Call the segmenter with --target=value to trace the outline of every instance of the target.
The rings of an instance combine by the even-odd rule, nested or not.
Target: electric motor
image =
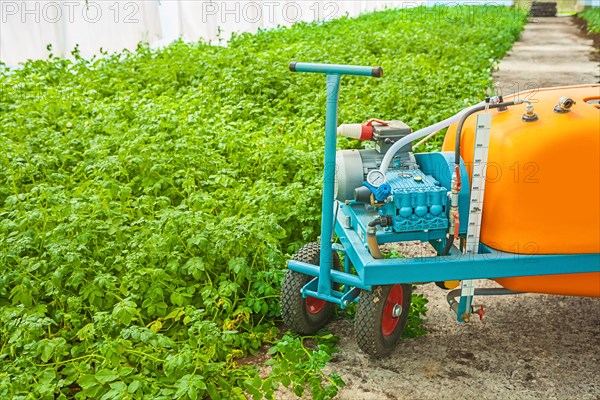
[[[382,121],[372,120],[364,124],[346,124],[338,127],[338,133],[342,135],[357,139],[370,140],[374,143],[374,149],[350,150],[341,150],[336,153],[336,199],[342,201],[354,199],[354,193],[356,189],[362,186],[369,172],[380,168],[385,153],[397,140],[411,133],[410,127],[400,121]],[[412,145],[408,144],[398,152],[389,168],[398,169],[416,169],[416,163],[412,154]]]

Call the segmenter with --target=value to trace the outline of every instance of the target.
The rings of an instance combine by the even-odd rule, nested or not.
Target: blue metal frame
[[[544,255],[528,255],[508,253],[495,250],[481,243],[479,255],[468,255],[457,252],[447,256],[392,259],[374,259],[356,232],[343,226],[347,205],[341,203],[336,225],[336,233],[347,257],[356,271],[356,275],[338,271],[331,271],[332,281],[369,290],[374,285],[430,282],[451,280],[482,279],[596,272],[600,272],[600,254]],[[319,276],[320,267],[292,260],[287,265],[292,270],[313,276]]]
[[[350,65],[332,64],[314,63],[292,62],[290,64],[290,69],[294,72],[323,73],[330,75],[351,75],[360,76],[381,77],[383,73],[381,67],[360,66]]]
[[[596,272],[600,272],[600,254],[546,255],[528,255],[508,253],[495,250],[482,243],[478,255],[465,255],[454,249],[449,256],[399,259],[373,259],[357,231],[357,226],[365,223],[353,209],[353,205],[336,202],[334,198],[337,115],[338,94],[341,75],[381,76],[381,68],[323,64],[291,63],[290,70],[298,72],[326,73],[327,90],[325,143],[320,254],[320,267],[295,260],[288,261],[288,269],[314,277],[302,290],[303,297],[310,296],[336,303],[343,308],[356,299],[361,289],[370,291],[373,285],[418,283],[453,280],[484,279]],[[446,240],[435,233],[410,233],[401,237],[393,233],[381,231],[377,233],[378,242],[383,243],[392,241],[413,240],[430,241],[437,250],[444,246]],[[333,270],[332,250],[343,252],[345,256],[344,272]],[[335,230],[341,245],[332,245],[335,203],[338,208]],[[433,158],[422,156],[418,159],[425,167],[439,165]],[[332,290],[332,282],[344,285],[343,291]],[[348,217],[355,219],[356,225],[347,228],[345,224]],[[442,152],[438,161],[447,162]],[[351,273],[351,267],[355,268],[356,274]]]
[[[290,69],[295,72],[326,73],[326,88],[327,92],[326,107],[325,145],[323,183],[320,258],[318,289],[319,297],[331,301],[332,287],[332,246],[331,239],[333,235],[334,213],[334,196],[336,164],[337,117],[338,105],[338,97],[341,75],[375,76],[379,78],[382,74],[381,67],[368,67],[330,64],[306,63],[291,62]]]

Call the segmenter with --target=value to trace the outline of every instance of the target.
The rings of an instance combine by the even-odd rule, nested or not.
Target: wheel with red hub
[[[296,272],[288,269],[281,290],[281,306],[282,316],[285,323],[290,329],[298,333],[308,335],[313,334],[325,325],[332,317],[334,310],[334,304],[323,300],[312,297],[302,298],[301,290],[313,277]],[[319,265],[320,261],[320,244],[313,242],[302,247],[294,257],[294,260],[301,261],[310,264]],[[341,265],[339,257],[336,252],[332,252],[333,264],[334,269],[341,270]]]
[[[398,341],[408,320],[412,291],[412,285],[388,285],[374,286],[371,291],[362,291],[357,305],[355,320],[355,333],[359,347],[365,352],[376,357],[385,357],[391,353]]]

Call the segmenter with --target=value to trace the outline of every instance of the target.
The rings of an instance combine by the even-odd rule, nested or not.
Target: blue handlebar
[[[347,65],[313,63],[294,62],[290,62],[289,67],[290,71],[296,72],[324,73],[329,74],[346,75],[369,76],[379,78],[383,76],[383,70],[381,66],[371,67]]]
[[[345,65],[291,62],[289,67],[292,72],[301,72],[322,73],[326,74],[326,91],[327,95],[326,106],[325,139],[322,206],[320,254],[319,261],[319,277],[317,287],[318,293],[326,298],[331,299],[332,285],[331,271],[333,267],[332,246],[334,219],[336,160],[336,141],[339,85],[342,75],[351,75],[380,77],[384,74],[382,67],[372,67]]]

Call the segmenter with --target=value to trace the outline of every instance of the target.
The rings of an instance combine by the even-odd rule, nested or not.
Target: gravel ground
[[[482,322],[476,318],[467,324],[457,323],[447,304],[444,291],[431,284],[418,286],[416,293],[423,293],[430,301],[425,326],[429,333],[424,337],[402,340],[398,347],[390,357],[378,360],[368,357],[358,349],[351,322],[339,319],[328,327],[341,338],[339,345],[341,352],[336,355],[330,367],[343,377],[347,385],[340,393],[339,399],[367,400],[372,399],[464,399],[468,398],[517,400],[530,399],[600,399],[600,299],[529,294],[495,297],[477,297],[475,304],[485,304],[487,311]],[[404,246],[413,254],[428,252],[427,245]],[[478,287],[492,287],[497,285],[489,281],[478,281]]]
[[[600,82],[600,65],[592,60],[597,58],[593,39],[582,33],[573,17],[568,16],[564,17],[531,18],[520,38],[502,61],[494,75],[495,82],[500,85],[505,95],[528,89],[594,83]]]
[[[519,399],[562,399],[569,400],[600,399],[600,299],[526,294],[514,296],[476,298],[476,304],[485,304],[487,312],[482,322],[476,319],[466,325],[457,323],[446,302],[444,291],[431,284],[419,286],[416,292],[425,294],[429,301],[429,312],[424,324],[430,334],[420,338],[403,340],[391,356],[382,360],[371,359],[358,349],[351,322],[339,319],[328,327],[341,338],[339,345],[341,352],[336,355],[330,367],[348,383],[339,395],[340,399],[358,400],[381,399]],[[530,87],[545,87],[598,82],[599,65],[592,61],[592,41],[583,36],[570,17],[537,18],[529,23],[511,52],[500,65],[495,77],[506,95]],[[432,251],[426,244],[402,244],[400,251],[408,256],[423,255]],[[495,286],[490,281],[481,281],[478,286]]]

